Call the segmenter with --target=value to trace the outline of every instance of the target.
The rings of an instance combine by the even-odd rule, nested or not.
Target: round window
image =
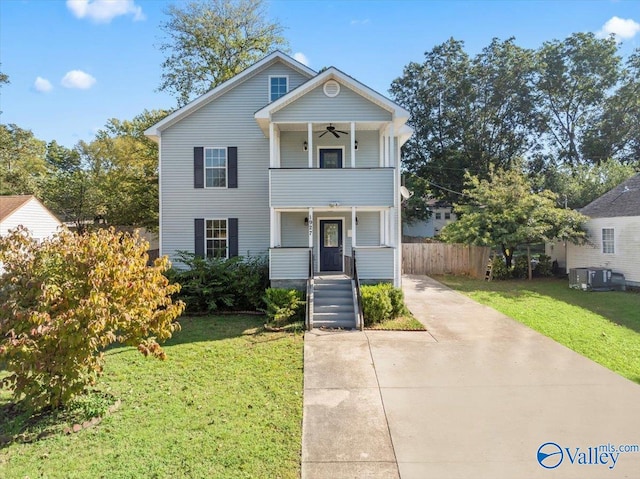
[[[326,81],[323,87],[324,94],[329,97],[335,97],[339,94],[340,90],[340,85],[337,81],[333,80]]]

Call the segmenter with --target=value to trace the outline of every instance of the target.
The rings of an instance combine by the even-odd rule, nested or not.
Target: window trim
[[[205,189],[229,189],[229,160],[228,147],[215,147],[203,147],[203,184]],[[213,149],[223,150],[225,155],[225,186],[207,186],[207,169],[221,169],[221,167],[206,167],[207,150],[215,150]]]
[[[288,93],[290,91],[289,88],[289,75],[269,75],[268,80],[268,84],[267,99],[269,103],[271,103],[277,100]],[[284,78],[286,82],[286,84],[285,93],[275,99],[272,99],[271,95],[272,79],[276,79],[274,78]]]
[[[611,227],[601,227],[601,250],[602,254],[610,255],[611,254],[615,254],[615,228]],[[604,239],[605,230],[611,231],[612,238],[609,241],[608,239],[606,244],[611,246],[611,251],[605,251],[605,237]]]
[[[229,259],[230,248],[229,235],[229,218],[204,218],[204,257],[209,259],[208,252],[208,240],[215,241],[216,239],[212,237],[210,238],[207,234],[208,229],[207,224],[210,221],[225,221],[225,228],[226,236],[224,240],[225,242],[225,256],[218,259]],[[214,255],[210,258],[216,258]],[[220,241],[220,239],[217,240]]]

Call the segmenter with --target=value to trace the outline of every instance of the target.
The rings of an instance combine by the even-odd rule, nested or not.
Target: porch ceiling
[[[331,123],[337,130],[350,131],[350,122],[338,122],[326,121],[324,122],[312,122],[314,133],[321,133],[322,131],[326,131],[326,126]],[[364,122],[355,122],[355,127],[356,131],[377,131],[389,124],[389,122],[379,121],[368,121]],[[288,123],[284,122],[282,123],[274,122],[275,127],[282,131],[307,131],[308,127],[308,123]]]

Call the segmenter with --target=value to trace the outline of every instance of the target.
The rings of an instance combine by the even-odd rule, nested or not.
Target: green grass
[[[426,329],[423,324],[410,315],[406,315],[391,320],[383,321],[384,322],[365,326],[365,329],[376,330],[391,330],[412,331],[417,330],[422,331]]]
[[[521,322],[545,335],[633,381],[640,383],[640,295],[636,292],[585,292],[569,288],[566,280],[544,279],[487,282],[463,277],[443,276],[434,278],[450,287]]]
[[[99,425],[69,435],[59,434],[30,443],[14,442],[0,449],[0,477],[4,479],[29,477],[66,478],[257,478],[298,478],[300,473],[302,402],[302,335],[289,333],[262,333],[260,327],[264,321],[263,317],[231,316],[221,317],[181,318],[182,330],[164,347],[169,358],[164,362],[144,357],[133,348],[118,347],[108,351],[105,372],[100,384],[102,390],[122,400],[118,411],[107,415]],[[8,394],[4,390],[0,396],[0,409],[9,410]],[[16,431],[3,431],[5,421],[0,426],[0,436]]]

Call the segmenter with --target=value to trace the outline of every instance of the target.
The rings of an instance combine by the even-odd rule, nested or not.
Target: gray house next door
[[[320,220],[320,271],[343,271],[342,260],[343,247],[342,240],[342,220]]]

